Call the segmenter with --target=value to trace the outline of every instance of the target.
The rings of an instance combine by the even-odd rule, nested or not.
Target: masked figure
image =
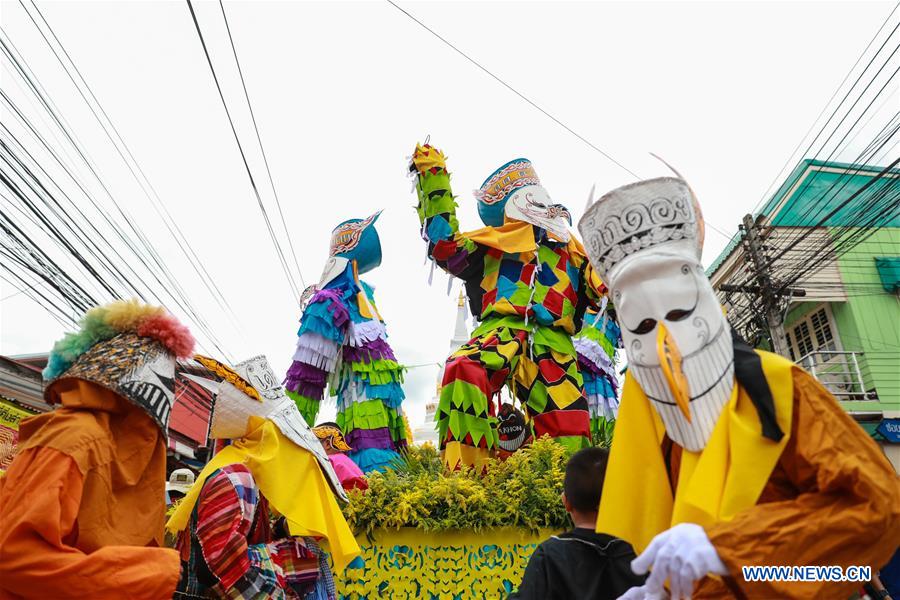
[[[326,385],[330,381],[330,393],[337,398],[337,422],[347,442],[354,449],[347,455],[365,472],[384,469],[398,456],[397,451],[408,443],[401,405],[404,395],[402,388],[403,372],[388,342],[385,325],[376,307],[372,288],[358,277],[381,264],[381,245],[375,226],[377,213],[365,219],[354,219],[343,222],[332,233],[330,256],[319,284],[311,287],[304,293],[305,308],[302,316],[295,353],[284,383],[288,394],[294,401],[310,426],[314,424]]]
[[[451,469],[459,465],[480,465],[498,446],[495,397],[507,383],[528,412],[536,436],[549,435],[574,450],[587,446],[590,438],[588,409],[572,339],[588,306],[597,306],[605,287],[593,273],[579,242],[569,233],[570,216],[564,206],[552,202],[528,159],[515,159],[496,170],[476,192],[479,212],[487,227],[468,233],[460,233],[444,154],[429,145],[418,145],[409,168],[415,178],[419,203],[417,209],[430,258],[449,274],[462,279],[475,317],[481,321],[471,340],[450,356],[446,364],[436,418],[443,460]]]
[[[348,491],[352,489],[366,490],[368,486],[365,476],[359,468],[345,453],[353,450],[346,442],[337,424],[332,422],[318,424],[312,431],[320,441],[344,489]]]
[[[621,331],[614,317],[614,311],[605,307],[600,312],[589,310],[585,313],[582,327],[573,340],[577,352],[579,366],[583,377],[586,396],[588,400],[592,435],[596,435],[604,422],[612,421],[617,418],[619,402],[618,397],[619,382],[617,378],[615,350],[622,348],[621,341]]]
[[[597,523],[598,530],[626,539],[642,554],[633,562],[637,572],[652,571],[646,585],[625,594],[629,599],[657,597],[667,579],[672,598],[693,597],[806,598],[847,598],[858,584],[851,582],[746,582],[740,567],[760,565],[883,565],[900,539],[900,483],[881,451],[814,378],[781,356],[753,350],[733,335],[700,263],[703,234],[703,220],[691,189],[681,178],[660,178],[621,187],[600,198],[579,223],[591,262],[611,288],[629,363]]]
[[[286,396],[267,360],[262,355],[237,364],[234,369],[207,357],[196,356],[199,367],[189,377],[216,395],[210,426],[210,438],[232,441],[209,461],[167,524],[167,529],[176,535],[176,546],[181,556],[182,575],[175,598],[310,598],[334,600],[335,591],[328,560],[315,539],[327,538],[335,567],[341,571],[360,551],[336,501],[347,498],[318,439],[313,435],[293,401]]]
[[[162,548],[164,536],[167,434],[168,421],[174,398],[176,357],[190,357],[195,342],[189,331],[161,308],[123,300],[87,311],[78,332],[68,334],[53,347],[45,372],[45,401],[59,406],[53,411],[21,422],[19,451],[0,484],[0,598],[108,599],[120,598],[151,599],[172,597],[179,575],[178,556],[173,550]]]

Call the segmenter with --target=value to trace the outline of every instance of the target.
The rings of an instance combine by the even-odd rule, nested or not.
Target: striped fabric
[[[271,548],[277,562],[284,571],[284,580],[285,586],[290,588],[292,592],[301,598],[305,598],[314,592],[319,575],[319,559],[306,545],[304,541],[297,539],[290,539],[273,543]]]
[[[222,468],[210,475],[206,480],[191,518],[190,527],[180,535],[177,545],[182,555],[182,576],[175,598],[219,597],[234,600],[299,598],[320,600],[334,600],[334,587],[326,560],[322,571],[324,554],[313,541],[294,538],[272,540],[268,503],[261,495],[250,471],[243,464],[233,464]]]
[[[199,539],[207,564],[223,588],[232,588],[241,577],[250,570],[250,561],[247,550],[247,540],[256,510],[259,494],[250,471],[244,465],[231,465],[220,470],[219,474],[207,480],[197,502],[198,514],[196,534]]]

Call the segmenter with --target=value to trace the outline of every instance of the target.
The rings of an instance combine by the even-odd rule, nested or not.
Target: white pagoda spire
[[[469,341],[470,337],[467,323],[466,302],[462,289],[461,288],[458,300],[456,320],[454,332],[451,342],[451,352],[455,352],[459,347]]]
[[[428,441],[437,446],[437,439],[436,424],[434,420],[440,396],[444,371],[444,364],[442,364],[437,375],[435,389],[435,396],[426,406],[425,422],[414,431],[414,441],[418,444]],[[458,298],[456,320],[453,335],[450,341],[450,353],[454,352],[462,345],[468,342],[470,338],[467,320],[466,301],[463,290],[461,290]]]

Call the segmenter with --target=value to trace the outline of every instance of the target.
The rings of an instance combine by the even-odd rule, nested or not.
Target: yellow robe
[[[847,598],[861,584],[852,582],[744,582],[741,566],[768,565],[870,565],[875,572],[888,561],[900,541],[900,480],[874,441],[844,412],[831,395],[809,374],[780,357],[760,351],[763,368],[774,397],[778,421],[786,435],[780,444],[762,437],[758,417],[754,422],[752,401],[738,388],[702,453],[689,453],[670,441],[654,411],[641,439],[626,433],[629,415],[645,419],[648,401],[632,377],[626,382],[596,529],[623,538],[641,552],[654,535],[680,522],[701,523],[731,575],[723,579],[707,577],[697,584],[693,598],[745,597],[750,598]],[[760,485],[759,477],[763,466],[766,474]],[[728,434],[722,443],[723,426]],[[692,478],[702,472],[700,481]]]

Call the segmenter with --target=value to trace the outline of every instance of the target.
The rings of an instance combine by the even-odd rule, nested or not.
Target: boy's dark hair
[[[564,491],[567,499],[572,508],[581,512],[596,512],[599,506],[609,453],[607,449],[596,447],[582,449],[575,453],[569,460],[566,467],[564,482]]]

